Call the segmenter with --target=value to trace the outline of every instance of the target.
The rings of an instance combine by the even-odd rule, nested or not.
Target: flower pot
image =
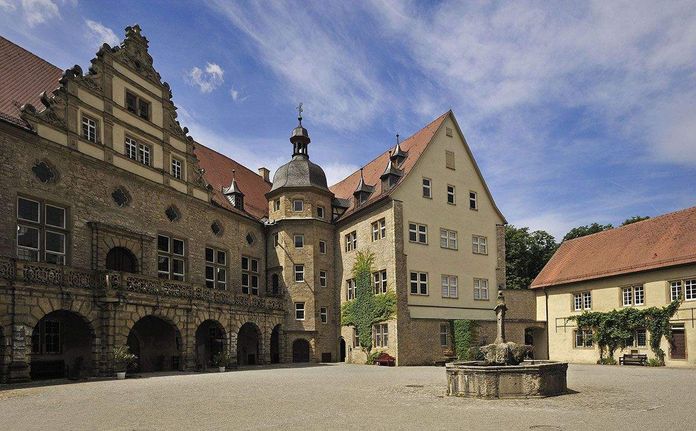
[[[224,366],[220,366],[219,368],[218,366],[219,372],[224,372],[226,371],[226,367]]]
[[[126,371],[122,371],[120,372],[116,372],[116,376],[118,380],[122,380],[125,379],[126,373]]]

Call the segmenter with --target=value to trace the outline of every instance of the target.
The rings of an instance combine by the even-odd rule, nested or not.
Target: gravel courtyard
[[[535,430],[654,429],[693,430],[696,426],[693,401],[696,397],[696,370],[662,368],[570,365],[567,385],[574,393],[565,396],[544,399],[489,401],[444,397],[445,377],[444,368],[426,367],[390,368],[341,364],[304,367],[248,369],[226,373],[161,375],[116,381],[98,381],[0,390],[0,423],[3,430],[65,429],[76,430],[125,430],[204,429],[227,430],[252,429],[418,429]]]

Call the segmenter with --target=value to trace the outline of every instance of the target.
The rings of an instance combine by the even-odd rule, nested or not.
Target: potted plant
[[[219,372],[225,372],[227,364],[229,364],[231,360],[231,356],[225,351],[221,351],[214,355],[213,360],[213,364],[218,367]]]
[[[129,366],[134,364],[137,360],[137,356],[132,353],[127,345],[117,346],[114,349],[114,361],[117,379],[125,379],[126,371]]]

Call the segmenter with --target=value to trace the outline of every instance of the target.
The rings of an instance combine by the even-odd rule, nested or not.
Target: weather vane
[[[298,106],[296,108],[298,111],[298,119],[301,125],[302,117],[303,107],[302,109],[303,104],[301,101]]]

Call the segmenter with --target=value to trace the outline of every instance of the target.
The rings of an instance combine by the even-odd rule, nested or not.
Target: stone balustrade
[[[210,289],[204,286],[186,282],[175,281],[122,272],[82,270],[66,266],[24,261],[11,258],[0,257],[0,279],[16,281],[49,286],[97,290],[129,292],[163,297],[178,298],[186,300],[203,301],[229,305],[272,310],[284,310],[285,306],[282,296],[264,297],[259,297],[247,295],[236,295],[232,292],[224,290]]]

